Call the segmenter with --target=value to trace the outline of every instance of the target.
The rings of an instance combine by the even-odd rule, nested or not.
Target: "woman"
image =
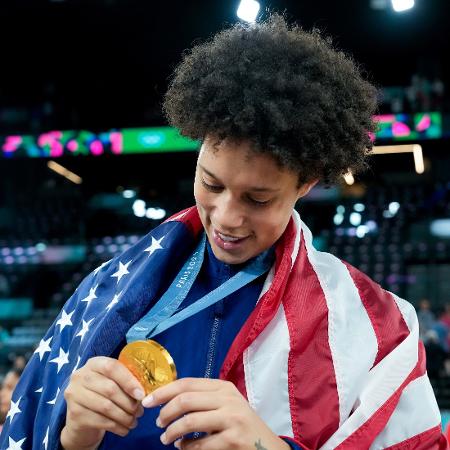
[[[194,184],[196,205],[163,223],[131,249],[96,270],[84,280],[40,344],[14,399],[18,409],[37,412],[34,424],[18,413],[3,432],[1,448],[8,448],[121,449],[141,447],[154,450],[173,445],[185,449],[283,449],[446,448],[445,439],[441,436],[439,412],[425,372],[423,348],[418,345],[418,329],[413,307],[385,291],[354,268],[312,247],[312,237],[293,207],[320,180],[330,183],[350,170],[354,173],[364,168],[375,105],[375,89],[363,79],[354,64],[319,36],[288,25],[276,14],[263,24],[237,25],[216,35],[211,41],[193,48],[176,70],[163,105],[170,121],[185,135],[202,140]],[[142,387],[129,370],[116,359],[127,342],[153,338],[172,354],[179,378],[145,397]]]
[[[0,429],[1,430],[9,412],[11,404],[11,400],[13,392],[18,382],[23,371],[23,368],[12,367],[6,374],[3,380],[2,384],[0,388],[0,412],[1,416]]]

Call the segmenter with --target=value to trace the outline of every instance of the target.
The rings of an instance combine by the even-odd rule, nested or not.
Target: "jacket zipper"
[[[204,378],[211,378],[212,371],[215,358],[216,354],[217,339],[218,331],[220,323],[220,317],[215,315],[211,331],[210,340],[207,356],[207,362],[205,371]]]
[[[211,378],[211,374],[216,354],[216,348],[218,331],[220,323],[220,318],[215,314],[210,336],[210,341],[208,349],[207,358],[207,362],[205,371],[204,378]],[[198,439],[203,433],[197,432],[193,432],[193,439]]]

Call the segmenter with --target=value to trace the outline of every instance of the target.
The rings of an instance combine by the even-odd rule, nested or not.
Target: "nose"
[[[242,228],[245,223],[245,212],[242,206],[239,202],[226,193],[224,193],[218,197],[212,214],[212,223],[223,232],[229,232],[230,234]]]

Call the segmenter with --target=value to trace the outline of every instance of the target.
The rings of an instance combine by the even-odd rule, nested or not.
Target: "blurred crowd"
[[[442,79],[438,76],[430,77],[420,74],[414,74],[411,78],[409,86],[389,87],[383,88],[381,94],[381,106],[384,111],[394,114],[439,111],[443,111],[447,105],[445,94],[445,85]]]
[[[446,377],[450,376],[450,303],[447,303],[443,309],[434,311],[432,310],[431,305],[428,299],[422,299],[419,304],[417,312],[420,337],[425,346],[427,357],[427,369],[428,375],[432,381],[442,377]]]
[[[11,405],[12,394],[27,363],[27,358],[23,355],[15,355],[12,360],[11,365],[4,375],[0,375],[0,433],[7,418],[7,415]]]

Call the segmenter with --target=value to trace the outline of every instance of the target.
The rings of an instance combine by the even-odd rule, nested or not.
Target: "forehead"
[[[264,172],[264,175],[271,174],[275,176],[290,172],[287,168],[283,167],[273,155],[255,150],[250,141],[239,141],[227,139],[220,142],[210,139],[206,139],[203,144],[200,151],[199,158],[199,163],[205,163],[219,170],[221,169],[225,170],[231,168],[236,171],[241,171],[250,169],[253,173]]]

